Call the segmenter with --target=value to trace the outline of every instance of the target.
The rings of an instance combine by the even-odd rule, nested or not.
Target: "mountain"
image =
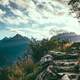
[[[70,32],[65,32],[67,33],[62,33],[52,37],[51,39],[57,38],[58,39],[63,40],[67,40],[71,42],[80,42],[80,35],[75,34],[77,33],[72,32],[68,33]]]
[[[24,55],[25,51],[28,55],[28,52],[27,52],[29,48],[30,39],[29,41],[29,39],[18,34],[17,33],[14,37],[8,38],[6,37],[1,40],[0,41],[0,67],[4,67],[9,65],[15,63],[17,58],[23,55]]]

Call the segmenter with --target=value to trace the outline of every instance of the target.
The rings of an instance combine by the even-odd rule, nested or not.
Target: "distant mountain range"
[[[80,35],[75,34],[74,32],[69,32],[71,33],[65,32],[67,33],[62,33],[52,37],[51,39],[56,38],[62,40],[67,40],[71,42],[80,42]]]
[[[0,67],[4,67],[11,64],[15,63],[17,58],[20,56],[24,55],[25,51],[27,55],[29,53],[27,52],[29,48],[30,39],[29,39],[18,34],[17,33],[14,37],[8,38],[6,37],[1,40],[0,41]]]
[[[29,38],[21,36],[22,35],[17,34],[13,37],[8,38],[6,37],[1,40],[0,41],[0,67],[4,67],[12,64],[16,62],[17,58],[24,55],[24,53],[29,54],[30,48],[29,43],[30,45],[30,41],[31,42]],[[65,33],[59,34],[55,36],[54,36],[50,39],[58,38],[56,39],[64,40],[68,40],[72,42],[80,42],[80,35],[78,35],[74,33],[70,32],[72,33]]]

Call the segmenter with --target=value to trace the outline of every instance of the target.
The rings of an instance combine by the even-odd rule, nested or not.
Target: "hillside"
[[[17,33],[14,37],[8,38],[6,37],[0,41],[0,68],[2,66],[3,67],[7,65],[9,65],[15,62],[18,57],[21,56],[26,52],[27,53],[28,48],[29,50],[29,46],[30,40],[29,39],[18,34]]]
[[[52,41],[52,39],[48,40],[49,39],[44,39],[39,41],[35,39],[32,39],[31,41],[30,50],[26,47],[28,49],[28,53],[31,50],[32,53],[27,55],[24,55],[25,49],[26,51],[25,46],[26,46],[29,46],[25,44],[26,40],[26,38],[25,38],[20,35],[17,35],[12,38],[5,38],[2,40],[3,44],[7,44],[8,46],[5,47],[3,46],[0,47],[6,50],[2,50],[7,54],[6,56],[5,54],[6,58],[2,58],[3,56],[1,58],[3,62],[2,65],[3,65],[4,62],[5,66],[6,64],[9,65],[11,61],[12,63],[16,61],[15,66],[13,63],[12,66],[7,67],[3,68],[0,68],[0,80],[66,80],[67,77],[67,80],[80,80],[80,53],[78,47],[79,49],[79,45],[76,45],[80,43],[73,43],[71,46],[67,47],[71,50],[66,49],[66,48],[63,50],[64,45],[68,43],[69,44],[72,42],[65,42],[65,44],[63,40],[63,42],[58,39],[55,39],[55,37]],[[72,51],[74,50],[70,48],[73,48],[74,46],[76,51]],[[21,56],[23,57],[19,58],[16,60],[17,56],[18,57]],[[9,62],[5,59],[8,59],[10,62]],[[29,44],[30,40],[29,41],[27,44]],[[9,54],[6,53],[7,51]],[[22,54],[21,52],[22,49]],[[11,54],[12,53],[14,54]],[[22,56],[23,55],[25,56]]]

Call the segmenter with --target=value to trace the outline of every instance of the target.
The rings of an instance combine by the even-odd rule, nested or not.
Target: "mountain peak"
[[[19,35],[21,34],[17,34],[11,38],[9,39],[13,41],[15,40],[26,41],[30,41],[30,39],[25,36]]]
[[[12,38],[15,39],[23,39],[25,37],[21,36],[23,35],[17,34]]]
[[[28,54],[27,50],[28,51],[29,48],[30,50],[29,46],[30,40],[26,37],[23,36],[19,34],[17,34],[13,37],[9,37],[8,40],[6,37],[0,41],[0,67],[4,67],[5,65],[5,67],[10,65],[15,62],[17,61],[15,60],[19,57],[24,55],[24,53]]]
[[[17,34],[13,37],[23,37],[19,34]]]
[[[3,40],[8,40],[9,38],[8,37],[4,37]]]
[[[52,37],[51,39],[58,38],[56,39],[64,40],[68,40],[72,42],[80,42],[80,35],[75,34],[77,33],[72,32],[68,32],[66,33],[59,34],[57,35]]]

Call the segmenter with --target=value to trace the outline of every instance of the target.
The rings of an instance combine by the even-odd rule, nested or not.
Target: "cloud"
[[[36,38],[40,38],[39,39],[44,37],[46,38],[50,36],[50,33],[49,33],[51,29],[61,30],[65,30],[77,32],[77,29],[79,34],[79,25],[77,21],[78,20],[74,18],[70,15],[69,14],[69,9],[67,5],[65,3],[64,5],[64,0],[1,0],[0,3],[1,7],[0,5],[0,22],[6,25],[7,28],[9,32],[14,33],[19,33],[23,35],[27,34],[28,37],[33,36]],[[4,26],[2,26],[3,28],[4,30]]]
[[[10,28],[9,26],[8,31],[14,33],[18,33],[24,36],[26,36],[30,38],[33,37],[37,39],[50,38],[52,36],[54,35],[52,34],[56,35],[56,33],[62,31],[66,31],[66,30],[59,28],[55,26],[56,27],[50,26],[48,26],[43,28],[39,27],[35,27],[29,28],[30,27],[26,28],[20,28],[16,27],[14,30],[14,28]],[[52,31],[52,32],[51,33],[51,31]]]
[[[20,16],[24,16],[24,15],[20,10],[11,8],[10,10],[12,11],[14,15],[18,16],[22,17]]]
[[[0,9],[0,16],[3,16],[6,12]]]
[[[45,38],[49,36],[44,34],[47,33],[45,34],[49,34],[49,30],[51,29],[47,28],[49,29],[45,28],[44,29],[39,27],[26,28],[18,28],[16,27],[15,29],[11,27],[12,28],[8,27],[7,29],[9,32],[18,33],[24,35],[25,35],[28,37],[32,37],[32,36],[36,38],[40,37],[44,37]],[[46,31],[45,32],[45,30],[46,30]],[[28,35],[26,35],[26,34],[27,34]],[[37,35],[38,35],[38,36],[37,37]]]
[[[23,19],[23,20],[19,20],[22,21],[23,24],[26,20],[29,20],[31,19],[39,23],[41,23],[41,22],[46,22],[46,21],[49,21],[49,22],[51,21],[52,22],[52,20],[49,19],[52,19],[55,18],[54,16],[61,16],[61,15],[64,15],[65,12],[62,11],[66,11],[66,9],[64,9],[64,6],[57,2],[54,2],[54,1],[53,2],[49,3],[50,1],[47,0],[45,1],[48,1],[48,2],[46,2],[46,4],[41,4],[41,2],[42,0],[37,2],[37,3],[40,3],[38,5],[35,5],[33,1],[29,1],[29,0],[17,0],[15,1],[15,0],[12,1],[12,0],[11,1],[14,2],[14,4],[16,4],[17,6],[25,9],[25,11],[24,10],[23,11],[19,9],[15,9],[12,6],[8,5],[9,10],[14,14],[13,16],[9,16],[7,18],[9,18],[6,21],[8,21],[9,24],[9,20],[11,20],[10,24],[12,23],[12,20],[13,20],[13,22],[14,24],[13,25],[15,25],[15,22],[14,22],[16,18],[16,20],[19,21],[17,20],[17,17],[20,17],[20,19]],[[44,7],[41,8],[38,7],[39,5],[43,5]],[[11,3],[9,1],[7,1],[4,3],[8,2]],[[12,19],[12,17],[14,17],[15,19]],[[5,19],[3,18],[4,21],[6,18]],[[15,18],[14,15],[16,16]],[[53,8],[53,6],[55,7]],[[9,17],[11,17],[11,19]],[[25,6],[23,7],[23,6]],[[44,1],[44,0],[43,0]],[[4,2],[4,1],[3,1]],[[6,7],[6,6],[5,6]],[[60,10],[59,10],[60,9]],[[7,13],[7,12],[6,13]],[[46,19],[45,18],[46,18]],[[8,20],[9,19],[9,20]],[[11,20],[12,19],[12,20]],[[45,20],[45,21],[44,21]],[[49,20],[50,20],[50,21]]]
[[[4,5],[8,5],[9,4],[9,0],[0,0],[0,4]]]
[[[16,4],[20,7],[24,8],[28,6],[27,5],[29,1],[30,0],[9,0],[12,2]]]
[[[23,19],[19,17],[15,18],[16,17],[6,17],[8,18],[5,17],[3,21],[3,23],[8,24],[9,25],[13,25],[17,26],[24,23],[24,24],[29,22],[27,20],[27,19],[23,17]],[[8,23],[6,23],[6,22],[7,22]]]

